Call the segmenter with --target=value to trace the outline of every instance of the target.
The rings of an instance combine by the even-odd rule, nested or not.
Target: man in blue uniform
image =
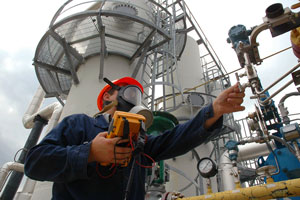
[[[159,136],[147,136],[144,148],[144,154],[139,154],[137,161],[141,164],[137,165],[133,162],[132,155],[132,149],[129,147],[121,147],[116,144],[127,142],[129,141],[117,137],[113,138],[106,138],[110,119],[114,114],[116,110],[128,111],[133,107],[141,102],[141,97],[143,92],[143,88],[139,82],[130,77],[125,77],[110,83],[103,88],[98,97],[97,103],[99,109],[102,113],[93,118],[83,114],[72,115],[65,118],[37,145],[30,150],[25,161],[25,174],[29,177],[36,180],[53,182],[52,199],[59,200],[67,200],[71,199],[86,200],[100,199],[111,200],[118,200],[125,199],[140,200],[144,199],[145,193],[145,168],[140,166],[147,166],[151,165],[150,159],[142,155],[147,155],[156,161],[172,158],[183,154],[201,144],[213,131],[222,127],[222,114],[245,110],[241,104],[243,102],[244,92],[240,92],[237,85],[235,85],[223,91],[209,106],[202,108],[194,118],[167,131]],[[133,177],[129,187],[127,187],[131,169]],[[118,167],[129,160],[130,160],[128,167]],[[107,166],[103,166],[98,163],[110,163],[113,165]]]

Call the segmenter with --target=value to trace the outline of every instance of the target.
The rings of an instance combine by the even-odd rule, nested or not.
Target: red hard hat
[[[112,81],[112,83],[121,87],[128,85],[135,85],[139,87],[143,94],[143,86],[135,79],[131,77],[123,77],[123,78],[116,80]],[[108,83],[100,92],[97,99],[97,105],[99,110],[101,111],[103,108],[103,97],[104,93],[109,91],[112,88]]]

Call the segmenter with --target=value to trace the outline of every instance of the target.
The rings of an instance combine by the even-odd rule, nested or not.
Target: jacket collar
[[[95,118],[94,119],[94,124],[96,127],[100,127],[101,128],[106,129],[108,128],[111,117],[109,114],[103,113],[105,114],[99,115]]]

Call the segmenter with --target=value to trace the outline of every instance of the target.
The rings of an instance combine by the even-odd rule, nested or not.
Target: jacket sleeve
[[[87,173],[87,163],[91,142],[85,142],[85,133],[88,129],[87,124],[83,118],[85,116],[74,115],[78,117],[71,116],[66,118],[53,129],[40,143],[29,150],[25,162],[25,174],[29,177],[36,180],[61,182],[72,181],[78,179],[84,179],[88,178]]]
[[[204,127],[204,124],[207,119],[213,117],[213,109],[211,103],[209,106],[205,107],[199,111],[195,117],[188,121],[182,124],[177,125],[176,127],[171,130],[165,131],[162,135],[156,136],[148,136],[148,138],[145,147],[145,153],[149,155],[156,161],[163,160],[175,157],[184,154],[203,143],[213,132],[221,129],[223,121],[223,116],[214,124],[207,131]]]

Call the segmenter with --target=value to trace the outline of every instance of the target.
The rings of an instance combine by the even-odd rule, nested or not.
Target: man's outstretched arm
[[[213,117],[210,118],[206,120],[204,125],[205,129],[209,129],[223,114],[235,112],[244,110],[245,108],[244,106],[240,106],[242,105],[244,96],[245,96],[244,91],[240,91],[238,87],[238,83],[225,90],[214,100],[213,105],[213,109],[214,113]]]

